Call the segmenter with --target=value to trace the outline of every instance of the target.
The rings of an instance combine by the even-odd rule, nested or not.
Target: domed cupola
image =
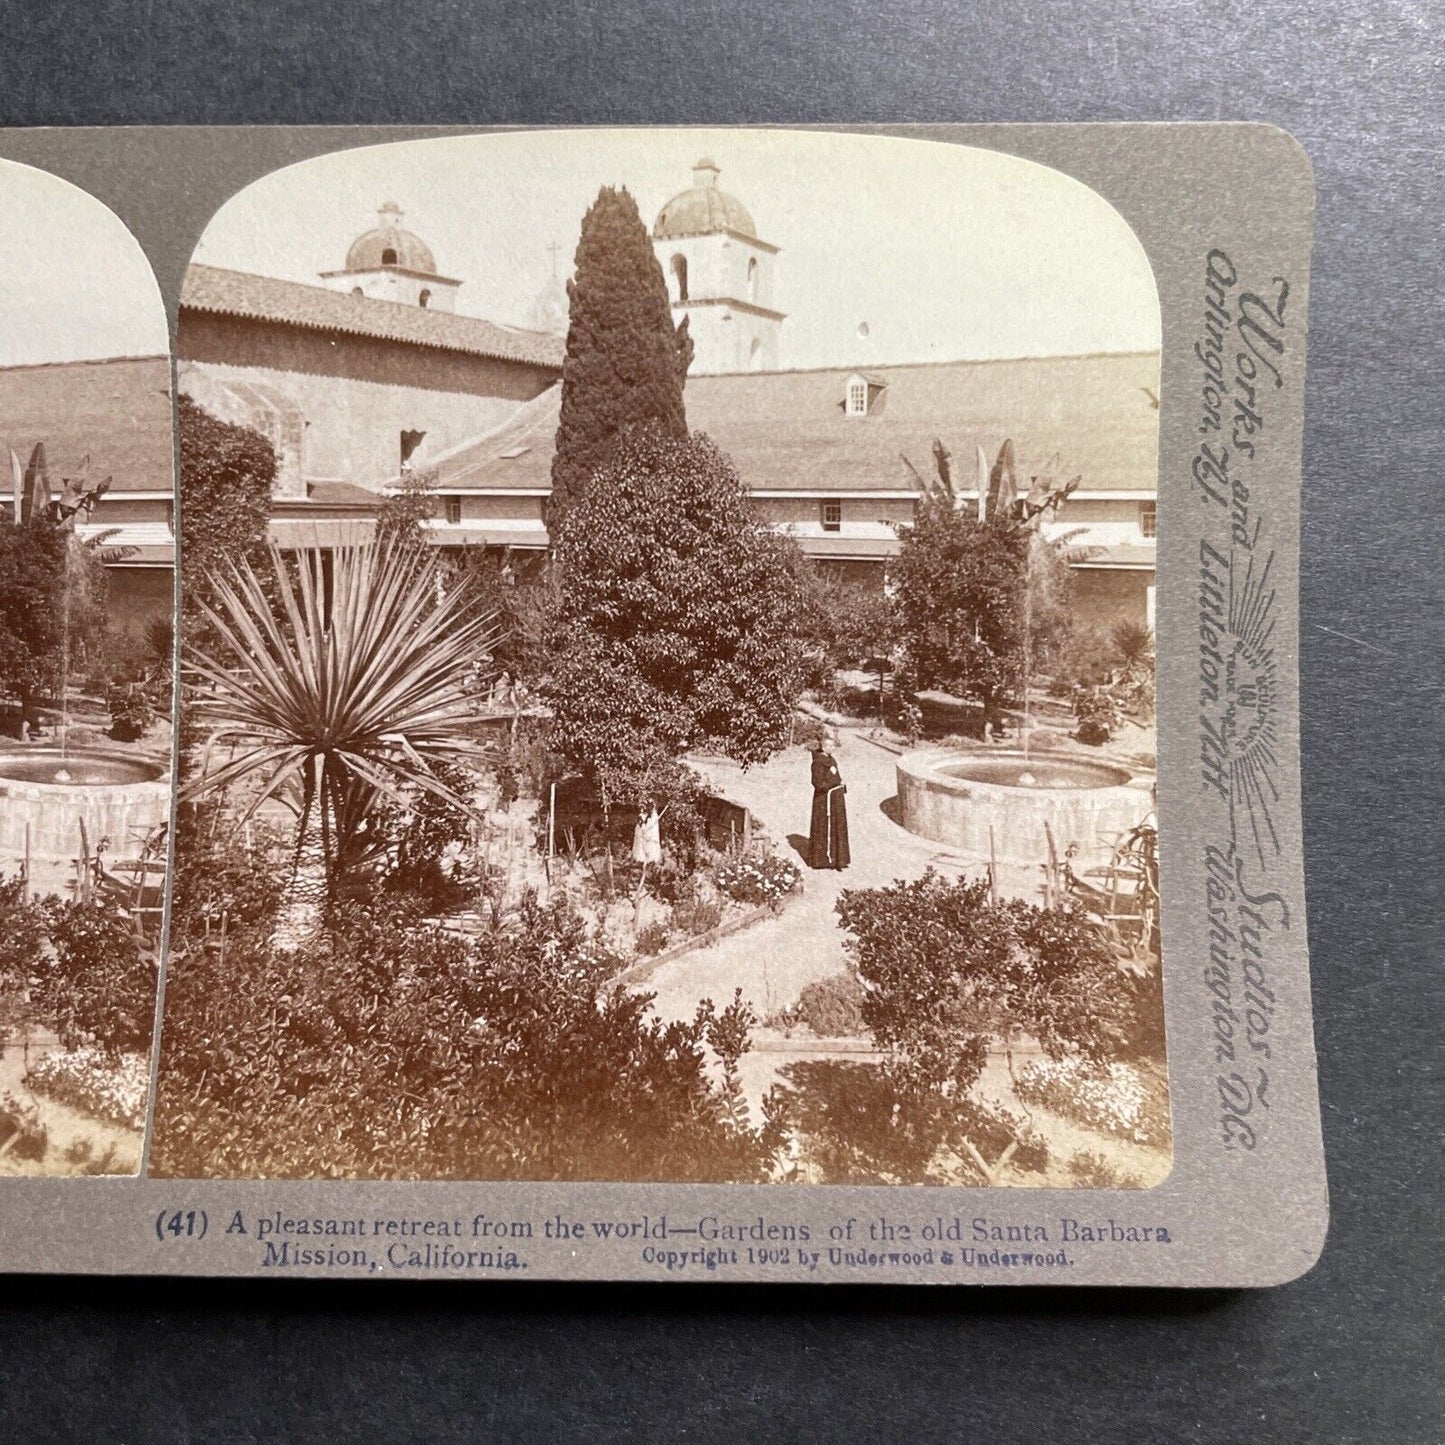
[[[343,270],[322,273],[321,279],[332,289],[375,300],[453,311],[459,281],[439,274],[432,250],[413,232],[402,226],[403,212],[395,202],[387,201],[378,208],[377,224],[359,236],[349,248]]]
[[[403,212],[395,202],[387,201],[378,209],[378,225],[357,238],[348,251],[345,266],[348,271],[368,271],[388,266],[398,267],[428,275],[435,275],[437,270],[432,252],[415,234],[402,226]]]
[[[675,322],[686,317],[695,352],[689,372],[696,375],[774,369],[779,365],[779,332],[785,314],[773,306],[773,264],[779,248],[759,238],[753,218],[741,202],[718,188],[719,166],[708,156],[693,166],[693,186],[672,197],[657,214],[652,231],[654,250],[666,278]]]
[[[653,230],[654,239],[681,238],[728,232],[751,238],[757,236],[753,219],[741,202],[721,190],[717,184],[721,168],[709,157],[703,157],[693,166],[693,185],[667,202],[657,215]]]

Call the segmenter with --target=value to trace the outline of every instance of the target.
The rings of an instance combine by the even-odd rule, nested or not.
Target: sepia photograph
[[[1140,240],[1103,197],[1058,170],[996,151],[901,138],[777,130],[528,131],[409,141],[335,152],[271,173],[228,200],[201,235],[181,290],[176,346],[180,516],[178,809],[150,1173],[175,1178],[645,1181],[1148,1189],[1173,1165],[1160,930],[1154,635],[1161,318],[1154,276]],[[106,513],[124,486],[114,435],[80,437],[72,412],[9,443],[48,443],[54,493],[65,568],[114,579],[107,637],[157,644],[124,667],[65,609],[44,661],[13,683],[22,779],[43,749],[51,785],[84,730],[87,767],[138,770],[163,737],[171,616],[140,583],[142,512]],[[98,821],[52,880],[64,908],[99,907],[121,877],[134,939],[145,939],[155,859],[104,822],[110,852],[90,865]],[[30,910],[42,861],[25,854],[13,907]],[[87,712],[104,661],[112,723]],[[24,481],[11,530],[38,526]]]
[[[124,223],[92,196],[56,176],[16,162],[0,161],[0,461],[5,485],[0,490],[0,1176],[134,1174],[140,1166],[151,1070],[171,806],[174,568],[171,366],[165,310],[150,264]]]

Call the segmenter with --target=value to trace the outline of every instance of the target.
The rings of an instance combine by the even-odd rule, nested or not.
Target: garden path
[[[665,1019],[690,1018],[703,997],[725,1006],[739,987],[762,1019],[793,1002],[810,982],[844,969],[845,959],[834,906],[842,890],[879,886],[900,878],[917,878],[931,864],[950,876],[982,874],[983,865],[958,858],[947,847],[912,835],[893,820],[896,788],[895,755],[860,735],[844,731],[834,752],[846,784],[852,865],[844,872],[808,869],[802,856],[811,809],[810,756],[804,747],[790,747],[769,762],[746,770],[720,759],[692,760],[717,793],[749,809],[783,853],[804,867],[804,891],[777,916],[662,964],[636,986],[656,993],[654,1008]]]

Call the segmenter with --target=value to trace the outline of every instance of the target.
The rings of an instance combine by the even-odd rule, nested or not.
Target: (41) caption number
[[[208,1219],[205,1210],[163,1209],[155,1219],[155,1231],[158,1239],[163,1243],[175,1240],[204,1240],[208,1226]]]

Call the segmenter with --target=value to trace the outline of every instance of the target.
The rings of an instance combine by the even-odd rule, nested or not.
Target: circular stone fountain
[[[21,753],[0,754],[0,872],[15,873],[29,852],[33,879],[47,887],[62,883],[71,863],[80,853],[82,822],[88,847],[93,851],[103,838],[108,840],[106,851],[112,858],[138,852],[144,836],[170,818],[171,788],[167,766],[135,757],[88,751],[33,748]]]
[[[924,750],[901,755],[896,765],[898,798],[903,826],[918,835],[948,845],[967,856],[986,861],[992,855],[1000,863],[1018,866],[1042,865],[1049,858],[1049,833],[1060,859],[1071,843],[1077,845],[1077,861],[1086,866],[1108,861],[1119,838],[1141,821],[1152,807],[1148,781],[1115,764],[1058,754],[1001,751],[973,754],[947,750]]]

